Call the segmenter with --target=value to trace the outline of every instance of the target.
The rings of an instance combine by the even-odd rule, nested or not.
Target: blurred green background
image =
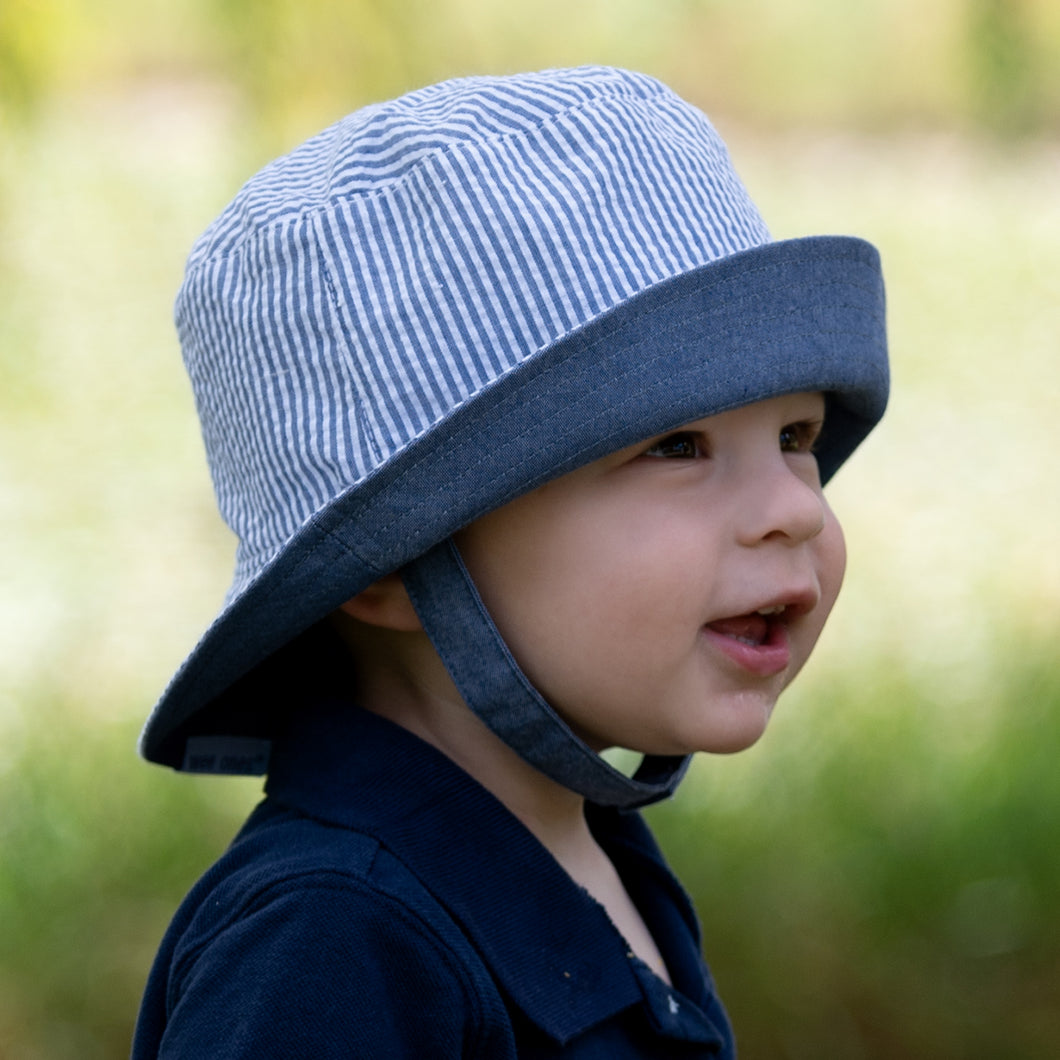
[[[591,62],[630,65],[658,75],[711,113],[776,236],[852,231],[880,246],[887,276],[896,392],[886,421],[830,489],[851,546],[847,587],[821,648],[760,746],[739,757],[700,761],[676,801],[651,812],[666,849],[697,898],[714,969],[736,1024],[744,1058],[994,1057],[1041,1060],[1060,1056],[1060,673],[1056,645],[1060,605],[1060,415],[1060,6],[1051,0],[506,0],[4,0],[0,5],[0,705],[0,1058],[87,1060],[125,1055],[146,968],[173,908],[259,795],[258,781],[182,777],[138,762],[133,749],[141,717],[221,602],[234,547],[215,515],[195,419],[169,317],[190,243],[258,165],[356,106],[445,76]]]

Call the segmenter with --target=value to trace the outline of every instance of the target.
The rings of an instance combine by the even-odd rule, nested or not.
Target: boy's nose
[[[821,533],[825,525],[827,508],[815,471],[811,479],[791,468],[785,460],[772,462],[769,468],[761,468],[754,476],[741,509],[741,535],[745,544],[752,545],[764,540],[786,541],[794,545],[811,540]]]

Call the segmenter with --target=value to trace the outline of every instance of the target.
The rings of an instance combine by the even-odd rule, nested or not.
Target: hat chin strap
[[[506,744],[543,774],[600,805],[631,809],[671,796],[687,768],[691,756],[645,756],[634,776],[628,777],[610,765],[577,736],[534,687],[518,665],[486,609],[452,539],[447,539],[401,569],[402,579],[422,625],[468,707]]]

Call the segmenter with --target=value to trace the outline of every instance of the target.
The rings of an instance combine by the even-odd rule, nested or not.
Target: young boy
[[[267,772],[266,796],[230,849],[190,893],[163,942],[143,1003],[133,1057],[239,1057],[733,1057],[732,1032],[701,955],[695,917],[635,808],[672,794],[693,751],[739,751],[762,735],[777,697],[807,658],[838,592],[845,562],[841,532],[820,488],[882,415],[887,389],[882,286],[875,250],[845,236],[773,243],[705,117],[650,77],[589,68],[448,82],[354,114],[255,176],[192,251],[176,314],[221,509],[240,540],[235,578],[225,608],[167,690],[143,733],[144,755],[188,772]],[[632,777],[600,757],[611,746],[645,754]]]

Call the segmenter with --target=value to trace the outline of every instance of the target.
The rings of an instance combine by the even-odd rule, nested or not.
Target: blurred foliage
[[[1031,1060],[1060,1056],[1060,870],[1053,832],[1060,815],[1060,670],[1054,656],[1060,609],[1060,495],[1050,457],[1060,444],[1056,336],[1060,331],[1060,6],[1049,0],[816,0],[591,0],[585,3],[399,0],[3,0],[0,12],[0,450],[0,692],[0,1058],[86,1060],[125,1054],[142,982],[164,925],[193,878],[216,856],[258,794],[255,782],[180,777],[138,763],[132,749],[140,716],[217,607],[230,569],[232,544],[217,522],[169,313],[187,247],[256,163],[359,103],[451,74],[607,60],[660,74],[714,115],[776,235],[852,230],[873,239],[885,257],[896,387],[887,419],[829,490],[849,533],[848,583],[820,650],[758,750],[699,764],[675,802],[653,812],[668,852],[698,898],[710,959],[734,1015],[745,1060],[995,1056]]]
[[[357,105],[449,75],[604,61],[662,73],[676,86],[708,105],[751,120],[828,122],[885,127],[896,123],[957,124],[1009,134],[1060,128],[1060,7],[1051,0],[871,0],[850,4],[827,0],[806,4],[775,0],[590,0],[574,5],[563,0],[243,0],[20,0],[7,0],[0,8],[0,104],[13,115],[33,116],[43,99],[147,79],[196,78],[233,87],[270,149]]]
[[[1037,128],[1044,119],[1041,109],[1045,102],[1040,64],[1049,60],[1037,47],[1038,35],[1043,27],[1037,23],[1035,7],[1024,0],[971,0],[968,30],[968,53],[971,66],[972,104],[976,114],[987,128],[1001,132],[1020,133]],[[1037,6],[1044,13],[1044,5]]]
[[[0,7],[0,107],[23,116],[32,113],[41,96],[52,90],[58,81],[59,51],[63,43],[75,36],[70,14],[60,0],[6,0]]]
[[[234,806],[241,781],[223,780],[211,789],[189,778],[143,769],[128,770],[137,732],[130,722],[101,724],[80,714],[80,703],[63,700],[47,687],[38,698],[25,689],[26,724],[6,733],[8,746],[0,776],[0,925],[0,1056],[14,1060],[101,1060],[128,1055],[132,1024],[147,970],[165,924],[185,892],[190,876],[204,869],[231,836],[237,824]]]

